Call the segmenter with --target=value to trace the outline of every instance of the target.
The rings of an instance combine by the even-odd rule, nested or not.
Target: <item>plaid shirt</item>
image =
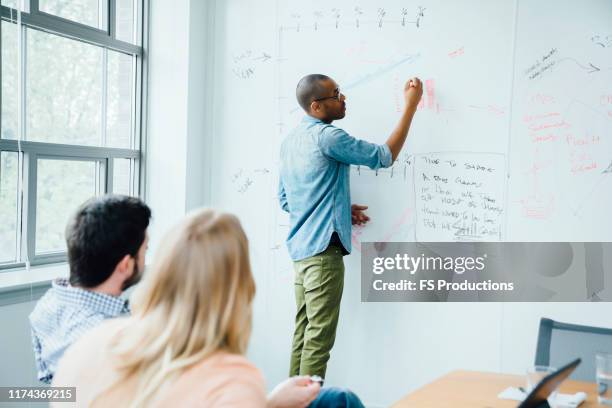
[[[117,297],[70,286],[67,279],[60,278],[52,282],[52,287],[38,302],[34,310],[29,317],[31,326],[34,351],[39,380],[50,383],[57,368],[59,361],[67,348],[89,330],[95,327],[106,319],[117,317],[130,312],[127,300]]]

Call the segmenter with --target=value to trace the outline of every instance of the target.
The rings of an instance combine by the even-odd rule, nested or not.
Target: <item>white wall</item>
[[[22,301],[18,303],[4,304],[7,298],[16,295],[13,293],[0,293],[0,340],[0,386],[40,386],[37,378],[28,317],[37,301]],[[43,403],[20,403],[14,404],[0,403],[0,406],[9,408],[30,407],[42,407],[48,405]]]
[[[214,3],[203,1],[184,1],[156,0],[150,2],[148,58],[148,94],[146,162],[146,198],[153,211],[153,220],[150,230],[152,254],[166,231],[190,209],[201,206],[208,201],[210,152],[207,140],[207,112],[205,108],[208,102],[205,81],[210,75],[207,65],[212,59],[207,58],[210,26],[208,22],[208,7]]]

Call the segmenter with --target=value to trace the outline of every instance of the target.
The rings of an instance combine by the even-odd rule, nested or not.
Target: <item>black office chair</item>
[[[570,379],[592,382],[596,382],[596,367],[595,356],[597,352],[605,352],[612,353],[612,329],[579,325],[563,323],[546,318],[541,318],[535,360],[535,365],[553,366],[557,368],[576,358],[582,358],[582,364],[571,374]]]

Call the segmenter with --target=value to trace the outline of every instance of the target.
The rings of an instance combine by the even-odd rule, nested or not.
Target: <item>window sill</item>
[[[42,286],[47,286],[53,279],[61,277],[68,277],[69,271],[67,263],[60,263],[56,264],[31,267],[29,271],[23,267],[4,271],[0,271],[0,294]]]

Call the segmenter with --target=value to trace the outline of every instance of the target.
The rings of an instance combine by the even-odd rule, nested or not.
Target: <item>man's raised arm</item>
[[[423,92],[421,80],[415,77],[409,80],[405,85],[404,93],[405,101],[405,107],[399,122],[389,137],[386,142],[391,152],[392,157],[392,161],[396,160],[404,144],[414,115]]]

